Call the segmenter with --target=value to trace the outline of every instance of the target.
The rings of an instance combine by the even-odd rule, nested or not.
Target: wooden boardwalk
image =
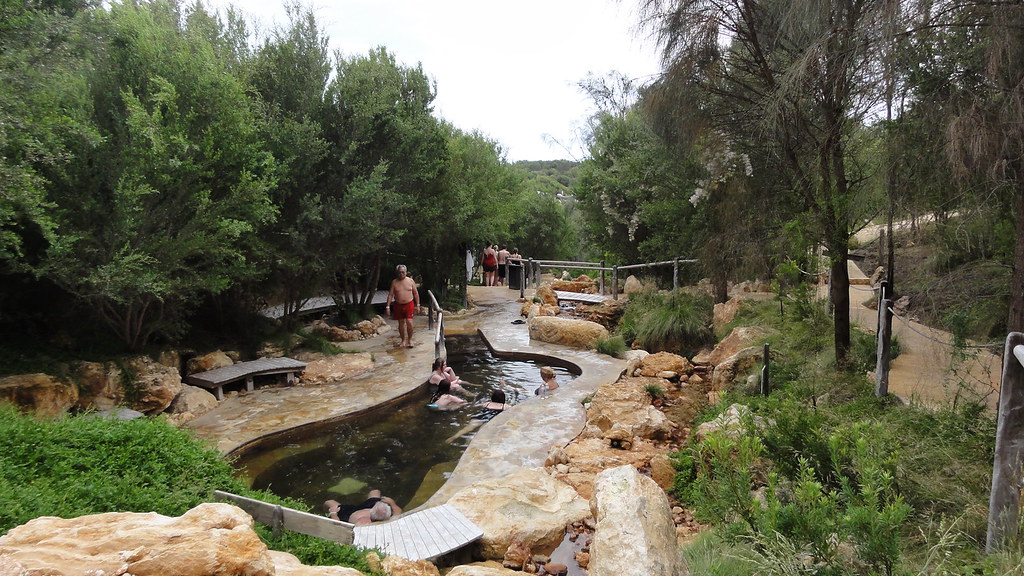
[[[446,504],[403,515],[392,521],[359,526],[355,526],[354,545],[364,548],[376,548],[386,553],[413,560],[435,558],[457,549],[482,537],[483,531],[469,520],[455,508]]]
[[[185,381],[190,384],[214,390],[218,400],[223,400],[223,385],[240,380],[245,379],[248,392],[254,390],[254,376],[278,374],[288,374],[288,384],[293,384],[295,373],[303,371],[308,364],[291,358],[284,357],[280,358],[268,358],[238,363],[228,366],[187,376]]]
[[[349,523],[272,504],[222,491],[216,490],[213,494],[216,499],[231,502],[246,511],[254,520],[270,526],[275,530],[286,529],[344,544],[354,545],[363,548],[376,548],[385,553],[415,561],[436,558],[473,542],[482,537],[483,531],[453,507],[447,504],[409,513],[405,513],[390,521],[357,526]]]
[[[335,308],[336,304],[333,298],[329,296],[319,296],[308,299],[297,313],[306,314],[324,311]],[[261,313],[265,316],[274,319],[279,319],[283,317],[284,313],[284,305],[278,305],[264,309]],[[382,304],[386,302],[387,294],[387,290],[379,290],[374,293],[371,300],[371,304]]]
[[[555,293],[558,299],[558,300],[575,301],[599,304],[611,298],[598,294],[589,294],[566,291],[560,291],[556,290]]]

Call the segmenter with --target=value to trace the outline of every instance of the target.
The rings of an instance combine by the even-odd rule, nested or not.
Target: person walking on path
[[[392,282],[386,300],[385,314],[391,313],[392,319],[397,321],[401,340],[400,347],[412,348],[413,326],[413,318],[415,314],[415,310],[419,305],[419,295],[415,281],[407,275],[407,266],[399,264],[396,268],[396,277]],[[394,300],[394,308],[391,307]]]
[[[498,267],[497,258],[497,252],[492,244],[488,244],[482,252],[482,264],[484,272],[484,286],[496,286],[496,275]]]
[[[507,269],[507,260],[511,255],[504,245],[502,245],[496,255],[498,268],[497,273],[497,285],[503,286],[505,285],[505,281]]]

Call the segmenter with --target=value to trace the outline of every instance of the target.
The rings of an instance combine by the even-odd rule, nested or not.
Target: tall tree
[[[847,265],[850,238],[859,224],[858,195],[864,191],[863,180],[856,178],[849,163],[858,127],[878,97],[873,80],[878,75],[878,29],[891,14],[888,0],[852,0],[783,2],[772,0],[643,0],[640,9],[659,36],[668,73],[679,76],[697,90],[704,91],[733,104],[735,112],[727,117],[712,118],[712,126],[732,136],[731,125],[739,118],[755,122],[768,137],[769,153],[785,168],[790,192],[800,202],[798,221],[805,234],[826,248],[830,266],[829,300],[835,317],[834,347],[838,364],[844,364],[850,347],[849,284]]]
[[[202,294],[218,294],[239,279],[258,272],[248,257],[257,230],[276,215],[267,193],[272,183],[273,160],[263,149],[253,128],[254,120],[244,86],[221,67],[210,45],[187,35],[177,3],[158,0],[111,5],[109,12],[95,12],[96,41],[104,42],[87,74],[90,119],[103,139],[76,148],[77,168],[49,189],[61,235],[49,248],[45,270],[47,277],[91,304],[101,320],[130,348],[142,347],[154,337],[173,338],[183,330],[183,319]]]

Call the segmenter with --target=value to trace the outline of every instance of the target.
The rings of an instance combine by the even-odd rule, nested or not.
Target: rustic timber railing
[[[616,265],[609,267],[602,262],[543,260],[508,258],[506,265],[514,264],[520,276],[519,288],[520,292],[520,297],[524,297],[527,278],[533,280],[535,287],[540,287],[540,273],[544,269],[597,270],[601,272],[599,279],[599,291],[600,295],[605,295],[605,272],[611,272],[611,292],[613,299],[618,299],[618,280],[620,271],[625,271],[673,265],[673,289],[679,289],[679,264],[696,263],[697,259],[676,258],[672,260],[621,266]]]
[[[1019,529],[1022,471],[1024,467],[1024,390],[1024,332],[1010,332],[1005,340],[998,408],[998,415],[992,483],[989,505],[988,529],[986,541],[986,552],[991,553],[1009,549],[1019,536]]]
[[[430,303],[428,315],[428,328],[434,329],[434,344],[435,358],[446,358],[446,350],[444,336],[444,327],[443,310],[430,290],[426,290],[429,297]]]
[[[247,512],[255,521],[269,525],[276,535],[285,529],[340,543],[366,548],[376,548],[387,554],[399,556],[413,561],[435,558],[460,548],[482,537],[482,530],[453,507],[447,504],[403,514],[389,521],[357,526],[349,523],[217,490],[213,494],[215,499],[232,503]]]

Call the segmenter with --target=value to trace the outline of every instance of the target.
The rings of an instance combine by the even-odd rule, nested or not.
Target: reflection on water
[[[250,479],[253,487],[303,501],[317,512],[325,499],[332,498],[346,504],[360,504],[369,490],[377,488],[407,509],[423,503],[442,485],[469,443],[471,433],[456,437],[477,410],[471,404],[486,402],[502,377],[506,379],[505,390],[510,404],[527,401],[540,383],[539,362],[502,360],[494,357],[479,338],[466,336],[447,339],[448,363],[463,380],[469,382],[470,405],[459,410],[444,412],[427,409],[430,393],[427,389],[415,394],[408,401],[317,431],[308,438],[290,438],[283,444],[269,443],[244,455],[235,465]],[[561,384],[573,377],[566,369],[553,366]],[[430,374],[429,364],[423,371],[424,382]]]

